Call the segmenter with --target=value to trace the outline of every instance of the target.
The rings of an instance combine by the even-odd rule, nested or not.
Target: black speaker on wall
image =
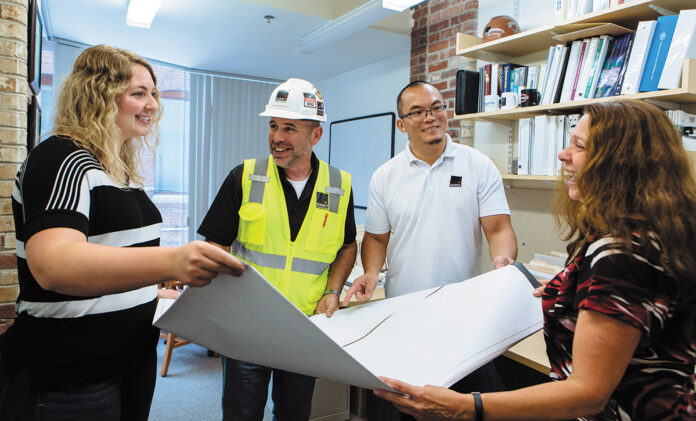
[[[474,113],[478,112],[479,96],[479,72],[466,70],[458,70],[456,76],[456,87],[455,110],[455,114],[459,115],[463,114]]]

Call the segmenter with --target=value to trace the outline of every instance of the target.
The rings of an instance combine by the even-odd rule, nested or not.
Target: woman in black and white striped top
[[[12,197],[17,240],[17,257],[20,291],[17,303],[17,320],[0,339],[0,419],[111,419],[147,420],[155,382],[156,344],[159,331],[151,325],[156,303],[156,283],[175,278],[190,286],[205,286],[219,272],[240,274],[244,267],[236,258],[209,244],[197,241],[175,248],[158,247],[162,217],[143,189],[137,153],[143,142],[153,151],[157,141],[153,129],[161,114],[155,74],[147,61],[128,51],[102,45],[86,49],[75,62],[74,69],[62,87],[56,113],[54,135],[37,146],[26,159],[17,176]]]

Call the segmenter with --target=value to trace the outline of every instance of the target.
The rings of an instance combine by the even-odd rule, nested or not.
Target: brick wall
[[[456,78],[456,72],[460,69],[476,70],[476,60],[456,56],[456,34],[460,32],[475,35],[477,27],[478,11],[478,0],[429,0],[414,7],[413,12],[414,23],[411,34],[411,63],[410,80],[425,80],[431,83],[440,90],[447,104],[449,117],[448,132],[455,142],[472,145],[474,133],[473,122],[465,122],[453,120]]]
[[[4,332],[15,317],[14,306],[18,291],[16,262],[14,225],[12,217],[11,194],[17,169],[26,156],[27,116],[27,104],[30,90],[27,83],[27,8],[28,0],[0,0],[0,333]]]

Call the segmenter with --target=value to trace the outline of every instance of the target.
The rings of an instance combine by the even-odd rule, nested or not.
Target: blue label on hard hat
[[[317,115],[319,116],[323,116],[324,114],[324,102],[322,101],[317,101]]]

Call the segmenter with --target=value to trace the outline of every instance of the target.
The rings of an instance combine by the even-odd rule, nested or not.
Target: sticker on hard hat
[[[305,93],[307,92],[303,93],[304,99],[304,107],[307,108],[316,108],[316,103],[317,101],[315,95],[311,93]]]
[[[286,103],[288,99],[288,95],[289,95],[288,91],[285,91],[279,90],[276,95],[275,101],[277,102],[281,102]]]
[[[324,114],[324,102],[322,101],[317,101],[317,115],[319,116],[323,116]]]
[[[319,100],[323,100],[323,98],[319,91],[317,90],[315,90],[316,96]]]

